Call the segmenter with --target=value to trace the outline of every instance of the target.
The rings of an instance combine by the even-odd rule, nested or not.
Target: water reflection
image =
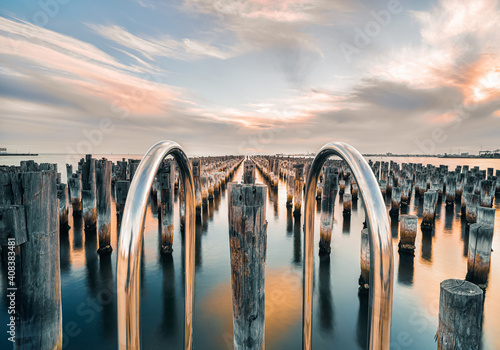
[[[392,238],[397,240],[398,239],[399,219],[398,217],[392,217],[391,215],[390,219],[391,225],[391,232]]]
[[[214,222],[213,221],[215,210],[214,199],[210,199],[209,202],[208,208],[209,220],[210,222]]]
[[[203,206],[202,211],[202,227],[201,229],[203,234],[207,234],[206,233],[208,229],[209,213],[208,206]]]
[[[195,230],[195,266],[197,269],[202,267],[202,240],[203,228],[203,224],[200,218],[197,215]],[[184,245],[183,247],[183,252],[184,250]]]
[[[178,321],[177,323],[176,294],[175,290],[176,288],[174,262],[172,254],[166,254],[161,256],[160,257],[160,263],[162,270],[163,279],[162,284],[162,300],[163,298],[162,320],[158,332],[163,339],[168,339],[176,335],[178,331],[177,327]]]
[[[432,244],[434,233],[434,229],[422,229],[421,232],[422,232],[421,251],[421,258],[430,263],[429,265],[432,265]]]
[[[278,189],[276,188],[271,190],[272,196],[273,207],[274,217],[276,219],[278,219],[279,213],[279,204]]]
[[[67,231],[62,231],[60,234],[60,265],[61,271],[62,273],[67,272],[71,270],[71,250],[69,232]]]
[[[464,217],[461,221],[461,239],[463,242],[463,255],[464,257],[468,257],[469,234],[469,230],[470,226],[467,223]]]
[[[73,230],[73,250],[78,251],[82,250],[83,246],[83,220],[81,216],[73,216],[73,226],[72,224]]]
[[[286,228],[287,236],[291,235],[291,234],[293,230],[293,220],[292,209],[290,206],[286,211]]]
[[[102,306],[102,325],[103,323],[102,334],[103,338],[111,340],[116,339],[117,335],[116,328],[117,319],[116,308],[116,289],[114,285],[114,280],[113,276],[111,254],[101,254],[99,257],[99,266],[100,288],[98,296],[98,300]]]
[[[399,256],[398,279],[398,283],[409,286],[413,285],[414,265],[414,256],[410,254],[402,253]]]
[[[445,206],[445,222],[444,226],[445,230],[447,230],[451,231],[452,229],[454,218],[454,210],[453,206]]]
[[[266,268],[265,289],[265,329],[266,349],[283,349],[280,343],[287,340],[291,337],[295,338],[299,334],[290,334],[290,329],[300,319],[302,312],[302,273],[284,268],[274,269]],[[220,283],[210,290],[207,297],[203,299],[201,310],[202,317],[208,319],[210,323],[219,325],[217,334],[211,334],[210,341],[206,342],[205,348],[216,349],[232,349],[232,340],[229,336],[232,332],[232,302],[231,283]]]
[[[322,332],[329,333],[333,331],[334,325],[334,310],[331,281],[330,260],[329,255],[325,255],[320,258],[319,271],[319,319],[320,329]]]
[[[351,224],[351,216],[349,215],[343,215],[342,233],[346,235],[348,235],[350,234]]]
[[[221,200],[219,195],[215,196],[215,197],[213,201],[214,208],[214,212],[218,213],[219,211],[220,202]]]
[[[433,337],[436,329],[439,297],[439,282],[448,277],[465,277],[468,242],[468,229],[463,217],[458,218],[461,208],[458,202],[447,217],[444,201],[440,200],[437,205],[435,230],[417,232],[417,260],[410,256],[396,254],[395,303],[393,335],[408,332],[415,341],[408,349],[435,348]],[[107,282],[114,281],[115,255],[98,257],[97,252],[97,236],[85,233],[81,216],[70,217],[72,227],[67,235],[61,233],[60,240],[61,281],[63,300],[63,324],[75,320],[82,329],[81,335],[71,340],[71,349],[99,349],[116,348],[116,302],[115,287]],[[359,229],[365,216],[361,202],[358,206],[358,214],[353,214],[349,225],[341,220],[342,196],[338,196],[337,221],[334,225],[331,261],[317,258],[314,301],[319,305],[315,310],[313,326],[320,344],[332,344],[320,348],[338,347],[344,349],[366,348],[368,325],[368,294],[355,295],[359,273]],[[280,234],[269,231],[266,276],[266,348],[271,349],[300,349],[301,333],[303,220],[294,221],[291,209],[286,209],[285,198],[279,198],[272,191],[272,199],[269,203],[268,220],[278,213],[278,219],[271,223]],[[202,349],[232,349],[232,316],[230,270],[226,225],[225,188],[208,204],[208,213],[201,213],[196,229],[196,302],[195,343]],[[145,225],[154,228],[145,231],[144,251],[141,264],[141,297],[143,308],[143,339],[145,348],[181,348],[183,339],[183,303],[185,266],[184,233],[176,221],[175,250],[173,255],[161,256],[155,220],[151,214],[156,203],[151,201]],[[498,260],[493,252],[489,287],[485,297],[484,349],[498,349],[500,344],[497,334],[499,306],[498,283]],[[95,309],[95,320],[89,323],[74,311],[83,300],[88,309],[87,299],[100,302]],[[426,317],[419,327],[407,327],[401,320],[424,305]],[[412,196],[406,213],[421,215],[421,200]],[[399,225],[398,220],[391,220],[391,229],[396,252]],[[347,317],[338,313],[343,306],[352,313]],[[351,277],[337,281],[339,270]],[[285,181],[280,181],[281,197],[285,191]],[[496,196],[494,207],[500,208],[500,196]],[[337,268],[329,266],[340,255]],[[113,215],[113,224],[119,231],[119,224]],[[179,211],[176,205],[174,220],[178,220]],[[357,234],[341,235],[351,230]],[[319,239],[319,223],[315,237]],[[0,282],[5,285],[5,273]],[[2,314],[6,305],[3,297]],[[109,303],[108,292],[113,292]],[[116,248],[116,235],[112,239]],[[355,200],[352,204],[355,213]]]
[[[368,324],[368,315],[369,297],[369,293],[358,293],[359,305],[356,326],[356,339],[359,346],[363,349],[367,349],[368,331],[369,333]]]
[[[87,274],[87,283],[90,293],[93,297],[97,297],[98,287],[99,289],[98,280],[98,269],[97,242],[97,236],[94,231],[94,233],[86,232],[85,237],[85,263]]]
[[[159,210],[157,201],[157,197],[154,197],[156,196],[150,194],[150,195],[148,198],[148,202],[149,206],[151,209],[152,214],[154,218],[158,218],[159,216]]]
[[[294,246],[293,259],[293,263],[296,265],[301,266],[302,259],[302,252],[301,237],[302,233],[301,226],[301,218],[299,217],[295,217],[294,222]]]

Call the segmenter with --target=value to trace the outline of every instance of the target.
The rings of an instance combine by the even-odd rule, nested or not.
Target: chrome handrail
[[[163,141],[156,144],[145,154],[138,167],[132,180],[124,209],[120,233],[118,249],[117,278],[118,345],[120,349],[140,349],[140,267],[144,225],[148,197],[154,178],[163,159],[168,155],[172,155],[177,163],[184,186],[186,205],[185,236],[185,247],[186,253],[185,300],[184,346],[185,350],[192,349],[193,339],[193,324],[194,278],[195,212],[194,185],[190,162],[180,146],[172,141]]]
[[[323,146],[315,158],[308,175],[305,199],[305,229],[304,250],[303,321],[303,349],[311,350],[312,334],[312,301],[314,262],[314,233],[315,201],[318,178],[323,165],[330,156],[337,155],[346,161],[351,169],[358,184],[367,214],[370,237],[370,302],[371,308],[369,312],[370,325],[369,340],[369,350],[390,349],[390,331],[391,325],[394,264],[389,222],[385,204],[376,179],[371,169],[363,157],[356,149],[349,145],[341,142],[333,142]]]

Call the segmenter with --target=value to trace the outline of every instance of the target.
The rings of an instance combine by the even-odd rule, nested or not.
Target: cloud
[[[374,79],[369,79],[364,81],[354,89],[351,99],[359,103],[366,103],[389,109],[403,113],[408,112],[424,112],[430,110],[442,111],[451,108],[455,104],[463,99],[463,96],[459,90],[452,87],[447,86],[432,88],[415,88],[403,83]]]
[[[339,24],[344,16],[352,13],[361,6],[358,2],[317,0],[280,0],[276,1],[264,0],[239,1],[221,0],[215,1],[209,0],[185,0],[184,5],[184,10],[191,13],[207,15],[211,17],[223,35],[236,37],[238,41],[238,53],[253,52],[266,52],[271,55],[278,69],[282,71],[287,82],[293,88],[300,88],[304,87],[308,77],[319,60],[324,58],[320,43],[317,38],[308,32],[310,28],[320,25],[330,26],[334,23]]]
[[[4,65],[8,69],[1,72],[10,79],[34,86],[55,98],[68,101],[74,108],[91,113],[105,115],[113,113],[113,109],[126,109],[129,114],[162,114],[173,104],[190,102],[183,99],[184,90],[162,83],[161,78],[162,70],[154,70],[149,66],[125,65],[92,45],[70,37],[21,21],[8,19],[0,17],[0,54]]]
[[[166,36],[159,38],[155,38],[144,35],[135,35],[123,28],[115,25],[109,26],[91,24],[87,24],[88,27],[103,37],[116,43],[124,47],[135,51],[141,54],[149,60],[154,61],[156,57],[167,57],[176,59],[187,60],[199,59],[206,57],[212,57],[220,59],[228,59],[236,54],[236,48],[230,48],[225,51],[209,44],[192,39],[185,38],[179,41]]]
[[[500,21],[500,13],[497,0],[459,1],[450,2],[442,0],[428,12],[417,11],[411,12],[420,26],[421,40],[421,45],[408,46],[395,49],[384,57],[384,62],[379,62],[372,67],[370,74],[375,77],[405,84],[409,86],[420,88],[435,88],[445,86],[460,89],[464,97],[466,103],[480,102],[499,98],[500,84],[500,33],[497,28]]]

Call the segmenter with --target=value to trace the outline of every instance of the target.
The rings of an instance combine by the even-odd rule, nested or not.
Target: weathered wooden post
[[[215,179],[214,175],[210,174],[208,176],[207,174],[208,186],[208,199],[209,201],[213,201],[214,200],[215,190]],[[174,188],[175,186],[175,180],[174,182]],[[174,172],[174,176],[175,178],[175,174]]]
[[[196,159],[192,159],[192,166],[194,185],[195,189],[196,209],[196,214],[198,217],[201,215],[202,203],[201,182],[200,178],[201,174],[201,162],[199,158],[194,158]]]
[[[96,229],[97,216],[96,207],[96,187],[95,164],[95,159],[89,154],[87,154],[85,160],[82,165],[82,215],[84,222],[86,230],[92,231]]]
[[[400,218],[400,234],[399,249],[399,253],[403,253],[414,254],[415,246],[415,241],[417,232],[418,220],[417,216],[413,215],[402,215]]]
[[[98,253],[111,253],[112,249],[111,244],[111,184],[112,162],[105,159],[96,161],[96,180],[97,202],[97,228],[99,240],[99,244]]]
[[[340,179],[339,182],[339,196],[344,194],[345,193],[346,185],[346,181],[344,179]]]
[[[295,183],[295,176],[292,174],[291,174],[287,176],[287,197],[286,206],[287,208],[291,208],[293,206],[293,202]]]
[[[490,167],[488,168],[487,169],[487,179],[490,179],[493,175],[493,173],[494,169]]]
[[[303,177],[304,169],[304,165],[305,164],[301,163],[300,164],[296,164],[293,166],[295,170],[295,174],[294,195],[294,209],[293,213],[294,217],[300,217],[301,215],[301,210],[303,191],[303,185],[304,181]]]
[[[351,184],[351,190],[352,200],[357,202],[358,196],[359,189],[357,183],[353,182]]]
[[[174,188],[175,174],[174,167],[171,161],[167,159],[163,164],[157,175],[158,183],[157,181],[159,201],[159,223],[161,235],[161,254],[173,253],[174,223],[173,219],[174,199]]]
[[[446,206],[453,206],[455,201],[456,189],[456,179],[455,175],[451,174],[448,174],[446,181]]]
[[[436,335],[438,346],[438,350],[455,350],[459,349],[468,350],[478,350],[480,347],[483,307],[483,291],[477,286],[472,283],[466,281],[454,279],[448,279],[440,283],[439,321],[438,331]]]
[[[57,196],[56,171],[37,171],[36,163],[24,172],[12,174],[2,172],[0,176],[0,243],[7,252],[9,271],[15,270],[14,278],[10,279],[7,297],[15,303],[15,314],[11,313],[7,333],[13,329],[17,349],[62,349],[61,293],[60,274],[58,201]]]
[[[140,160],[130,159],[128,161],[129,175],[129,179],[131,182],[133,178],[140,163]]]
[[[130,181],[128,180],[120,180],[115,183],[115,192],[116,212],[118,220],[117,221],[118,225],[120,225],[123,212],[130,185]]]
[[[488,207],[488,208],[492,207],[493,202],[494,192],[492,189],[493,185],[491,180],[484,180],[480,181],[480,206],[483,207]]]
[[[380,180],[379,183],[380,190],[383,196],[385,197],[387,192],[387,184],[385,180]]]
[[[73,173],[69,179],[68,177],[68,183],[72,206],[73,216],[77,215],[77,216],[81,215],[82,209],[82,198],[81,185],[82,187],[81,178],[81,174],[77,173]]]
[[[407,179],[405,180],[403,180],[403,182],[401,194],[401,206],[404,207],[405,207],[409,206],[410,201],[411,189],[412,187],[411,180]]]
[[[204,174],[200,176],[201,192],[202,202],[202,206],[203,208],[207,208],[208,204],[208,176],[205,174]]]
[[[479,224],[489,225],[494,226],[495,224],[495,217],[496,209],[492,208],[478,207],[477,214],[477,218],[476,222]]]
[[[243,183],[246,184],[254,184],[255,182],[255,164],[249,161],[245,161],[244,166]]]
[[[344,218],[349,218],[351,214],[352,206],[352,195],[349,193],[344,193],[343,198],[343,214]]]
[[[322,195],[320,225],[319,255],[330,254],[331,250],[331,236],[333,225],[333,218],[336,195],[338,187],[338,168],[326,167],[324,171],[324,185]]]
[[[418,194],[417,191],[417,184],[415,187],[416,191],[416,195],[420,196],[421,197],[423,196],[427,189],[427,175],[424,173],[419,173],[417,179],[419,180],[417,181],[418,187]]]
[[[495,174],[496,179],[495,184],[495,192],[496,194],[500,193],[500,170],[496,170]]]
[[[475,223],[477,219],[477,209],[479,205],[479,196],[476,194],[469,194],[469,193],[465,195],[466,207],[466,219],[467,223],[472,224],[470,223]]]
[[[64,232],[68,231],[70,227],[68,223],[69,211],[68,189],[67,185],[63,183],[59,183],[57,186],[57,197],[59,201],[59,221],[60,231]]]
[[[275,158],[274,161],[273,171],[274,173],[275,179],[274,177],[273,185],[276,189],[277,188],[279,184],[280,164],[280,160],[277,158]]]
[[[236,350],[245,349],[264,349],[265,301],[265,272],[267,233],[266,210],[266,200],[267,186],[263,185],[244,184],[230,183],[228,189],[228,208],[231,263],[232,296],[233,304],[233,323],[234,345]]]
[[[68,179],[72,176],[73,172],[73,165],[71,164],[66,164],[67,178]]]
[[[392,189],[391,198],[391,208],[389,212],[390,215],[395,217],[399,216],[400,207],[401,201],[401,188],[397,187],[393,187]]]
[[[180,223],[181,233],[185,232],[183,231],[185,224],[186,204],[184,186],[182,181],[180,181],[179,184],[179,213]]]
[[[369,288],[370,264],[370,255],[369,236],[369,232],[368,228],[364,228],[361,232],[361,251],[360,260],[361,270],[361,274],[358,281],[359,283],[359,291],[367,291]]]
[[[466,278],[467,280],[485,288],[488,280],[488,276],[490,269],[490,263],[494,226],[480,223],[471,224],[469,231],[469,238],[468,261],[467,266],[468,270]]]
[[[461,199],[461,212],[463,216],[464,217],[465,217],[466,209],[467,204],[466,197],[468,194],[472,194],[474,189],[474,186],[469,184],[466,184],[463,189],[463,191]]]
[[[436,206],[437,206],[438,194],[436,191],[428,191],[424,193],[423,212],[422,216],[423,218],[421,225],[422,229],[428,229],[434,226]]]

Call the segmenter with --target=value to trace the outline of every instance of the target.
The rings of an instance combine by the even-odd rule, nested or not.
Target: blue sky
[[[155,142],[164,139],[177,140],[190,154],[269,153],[292,153],[318,150],[326,142],[338,140],[348,142],[363,152],[428,153],[499,148],[500,117],[500,6],[496,0],[460,1],[402,1],[259,0],[245,1],[211,0],[160,1],[140,0],[104,1],[48,0],[3,2],[0,12],[0,143],[10,149],[76,153],[143,153]]]

